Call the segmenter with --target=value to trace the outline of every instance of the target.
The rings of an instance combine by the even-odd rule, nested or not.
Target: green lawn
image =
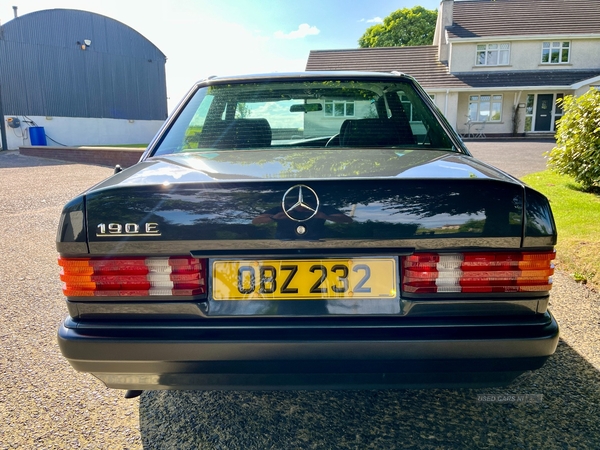
[[[600,287],[600,195],[581,191],[578,184],[570,177],[560,175],[548,170],[526,176],[521,179],[535,189],[547,196],[550,200],[558,230],[557,259],[557,268],[571,273],[576,280],[588,282],[596,287]]]

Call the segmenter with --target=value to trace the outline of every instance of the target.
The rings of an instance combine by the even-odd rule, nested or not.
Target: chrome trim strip
[[[279,250],[283,248],[288,250],[297,249],[360,249],[383,248],[407,248],[432,251],[441,250],[482,249],[517,249],[521,247],[521,237],[504,237],[500,238],[462,238],[379,240],[321,240],[317,241],[297,240],[209,240],[162,241],[157,242],[116,239],[112,241],[97,242],[93,241],[89,243],[90,253],[99,255],[106,254],[186,254],[192,251],[196,254],[206,251],[214,250],[235,252],[241,250],[256,250],[256,255],[264,255],[266,251],[273,249]]]

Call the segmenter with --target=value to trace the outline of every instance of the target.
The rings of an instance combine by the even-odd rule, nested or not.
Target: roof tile
[[[513,36],[546,35],[600,34],[600,2],[596,0],[462,0],[454,2],[453,15],[453,25],[447,28],[449,38],[467,38]]]
[[[449,74],[447,66],[437,61],[437,46],[416,46],[414,47],[395,47],[337,50],[329,50],[311,51],[306,66],[306,71],[321,71],[325,70],[342,71],[354,70],[361,71],[389,72],[396,71],[402,72],[414,77],[425,89],[446,88],[476,88],[552,86],[565,87],[581,81],[600,76],[600,69],[582,70],[563,69],[559,70],[515,71],[465,73]]]
[[[412,47],[393,47],[338,50],[323,50],[311,51],[307,62],[306,71],[313,71],[328,70],[341,71],[350,70],[388,72],[397,71],[406,73],[414,77],[425,87],[467,87],[462,82],[448,72],[447,66],[437,60],[438,53],[437,46],[414,46]]]

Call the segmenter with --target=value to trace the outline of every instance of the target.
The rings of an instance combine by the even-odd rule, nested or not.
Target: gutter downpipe
[[[446,92],[445,99],[444,112],[444,116],[447,117],[448,104],[449,100],[449,89],[447,89]],[[455,131],[458,124],[455,124]],[[456,123],[456,120],[455,121]]]
[[[4,151],[8,150],[8,148],[6,134],[5,120],[2,101],[1,82],[0,84],[0,127],[1,143],[2,149],[0,149]]]
[[[446,115],[447,114],[448,106],[449,93],[449,89],[447,89],[445,94],[445,98],[444,115]]]

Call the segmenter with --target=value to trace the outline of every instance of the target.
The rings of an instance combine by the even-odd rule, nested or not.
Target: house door
[[[535,131],[551,131],[552,119],[552,113],[554,102],[554,94],[539,94],[537,97],[536,113],[535,124]]]

